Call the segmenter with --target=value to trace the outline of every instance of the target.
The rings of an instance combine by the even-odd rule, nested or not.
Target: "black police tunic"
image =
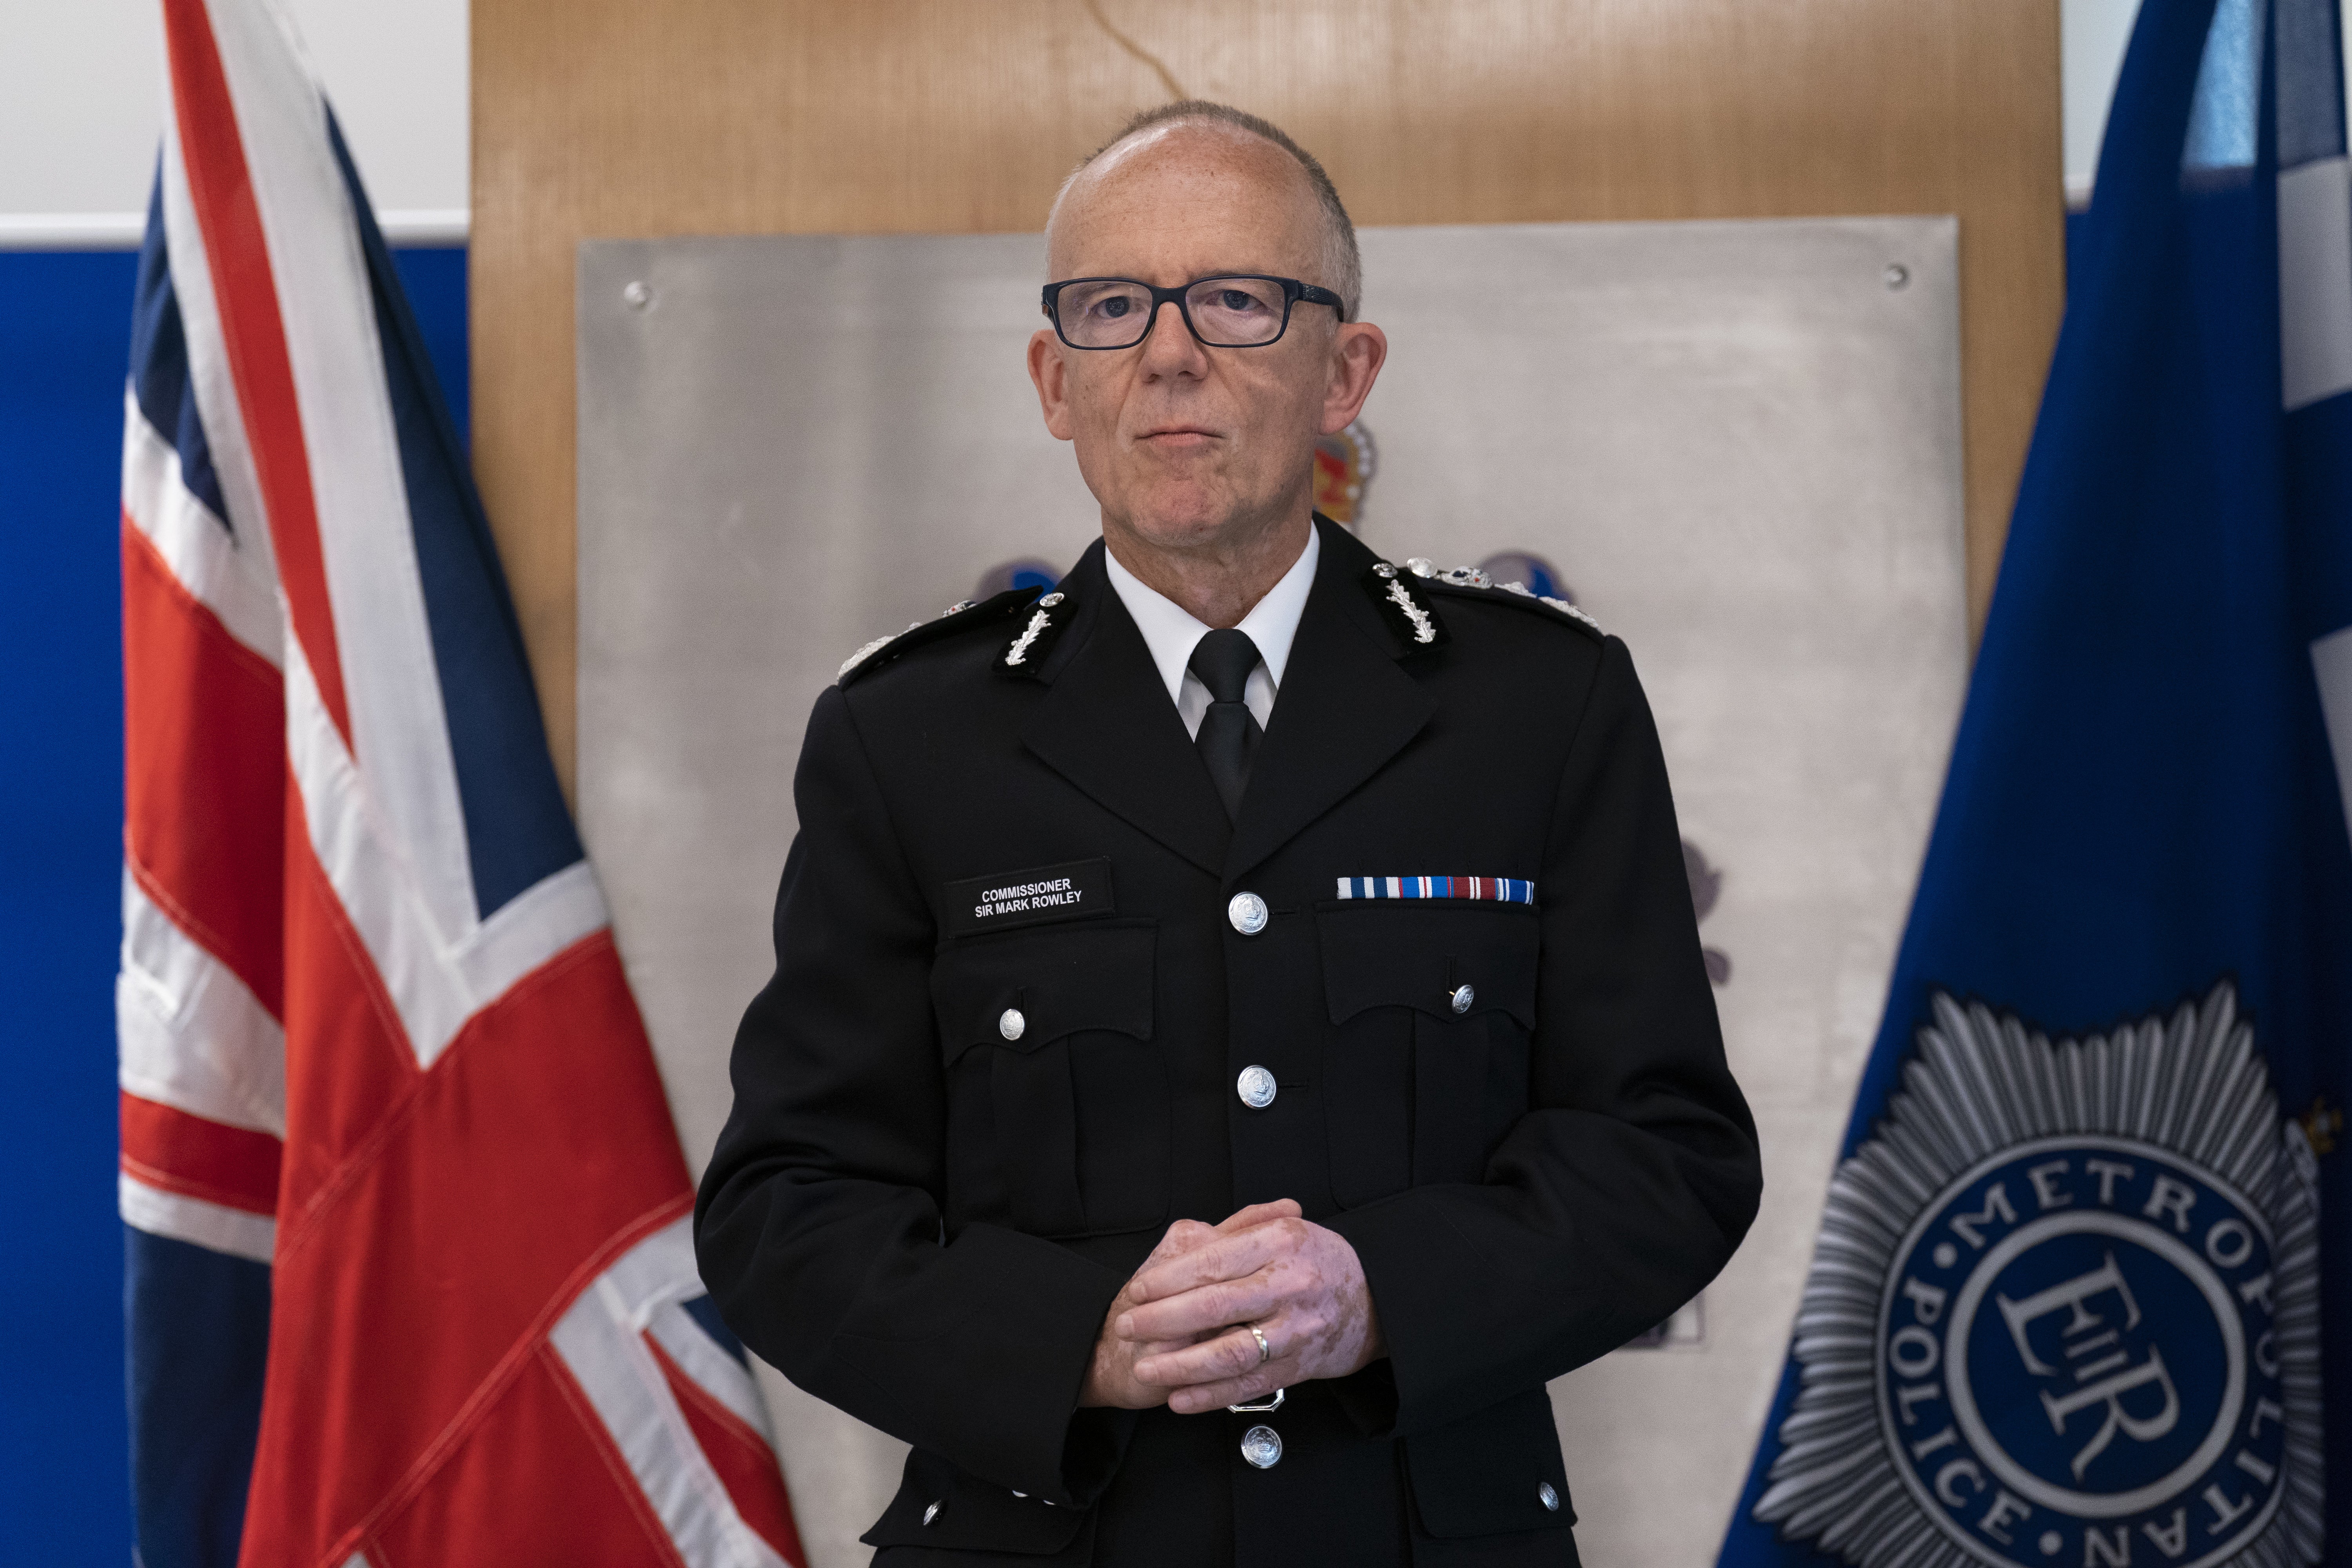
[[[898,1498],[866,1537],[883,1565],[1014,1563],[1158,1568],[1575,1563],[1572,1508],[1545,1384],[1669,1316],[1722,1268],[1752,1220],[1761,1185],[1752,1120],[1726,1065],[1654,726],[1622,643],[1529,597],[1401,573],[1320,518],[1322,556],[1238,817],[1230,820],[1093,545],[1048,602],[1032,589],[962,611],[872,652],[815,704],[794,784],[799,823],[773,918],[778,970],[744,1016],[731,1058],[735,1104],[698,1197],[699,1268],[730,1325],[798,1385],[913,1446]],[[1389,1354],[1351,1377],[1298,1384],[1272,1413],[1079,1410],[1076,1400],[1109,1302],[1171,1224],[1286,1197],[1349,1240],[1360,1258]]]

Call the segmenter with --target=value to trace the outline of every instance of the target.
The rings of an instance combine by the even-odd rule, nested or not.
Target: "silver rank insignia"
[[[1451,638],[1420,581],[1429,574],[1419,568],[1427,563],[1409,563],[1406,572],[1382,560],[1362,574],[1360,583],[1405,650],[1413,652],[1443,646]]]
[[[836,680],[845,687],[917,646],[982,626],[1001,624],[1001,618],[1027,613],[1038,593],[1034,587],[1010,590],[985,600],[964,600],[948,607],[938,618],[910,623],[903,631],[875,639],[860,647],[837,669]],[[1059,594],[1049,594],[1037,603],[1063,599]]]
[[[1077,604],[1070,595],[1058,590],[1045,594],[1016,618],[1020,628],[994,662],[993,668],[1003,673],[1028,675],[1035,673],[1057,639],[1076,616]]]
[[[1606,636],[1593,617],[1567,599],[1534,593],[1524,581],[1496,582],[1491,574],[1478,567],[1437,568],[1427,557],[1412,557],[1405,562],[1402,571],[1383,561],[1371,570],[1379,576],[1381,589],[1392,601],[1410,593],[1407,584],[1416,590],[1423,583],[1438,591],[1465,591],[1482,595],[1497,592],[1510,595],[1530,605],[1540,605],[1597,635]],[[1442,631],[1436,640],[1444,640]]]

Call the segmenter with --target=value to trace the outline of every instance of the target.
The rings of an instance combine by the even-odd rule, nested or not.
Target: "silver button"
[[[931,1525],[940,1510],[941,1505],[940,1501],[934,1501],[928,1505],[923,1514],[922,1522],[925,1527]]]
[[[1560,1503],[1555,1489],[1547,1481],[1538,1484],[1537,1494],[1543,1507],[1549,1511],[1557,1511]]]
[[[1265,928],[1268,918],[1267,907],[1263,899],[1254,893],[1243,892],[1234,896],[1228,904],[1228,919],[1234,930],[1244,935],[1255,935]]]
[[[1276,1099],[1277,1088],[1273,1073],[1261,1066],[1252,1065],[1243,1070],[1237,1078],[1237,1092],[1242,1101],[1253,1110],[1264,1110]]]
[[[1002,1037],[1008,1041],[1016,1041],[1021,1038],[1025,1029],[1025,1019],[1022,1012],[1015,1008],[1006,1008],[1000,1017],[998,1026]]]
[[[1283,1456],[1283,1444],[1278,1433],[1267,1426],[1255,1426],[1248,1429],[1241,1442],[1241,1453],[1245,1461],[1253,1467],[1261,1469],[1271,1468]]]
[[[1453,1011],[1458,1015],[1466,1013],[1475,1003],[1475,990],[1469,984],[1463,984],[1451,994],[1450,1004]]]

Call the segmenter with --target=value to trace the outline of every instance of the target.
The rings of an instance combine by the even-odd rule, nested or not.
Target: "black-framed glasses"
[[[1148,338],[1161,304],[1175,303],[1189,331],[1206,347],[1268,346],[1286,332],[1292,307],[1301,301],[1328,306],[1344,321],[1345,301],[1335,292],[1297,279],[1260,275],[1229,274],[1200,278],[1176,289],[1160,288],[1129,278],[1087,278],[1048,283],[1043,289],[1043,307],[1062,342],[1079,350],[1115,350],[1133,347]]]

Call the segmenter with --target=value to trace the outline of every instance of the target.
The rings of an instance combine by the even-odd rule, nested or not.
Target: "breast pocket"
[[[1136,1230],[1164,1224],[1169,1202],[1170,1142],[1167,1074],[1153,1037],[1156,921],[1116,921],[1005,933],[958,943],[939,953],[931,973],[934,1007],[954,1096],[986,1096],[997,1181],[977,1184],[1001,1187],[1017,1229],[1057,1238]],[[968,1152],[950,1146],[950,1177]],[[951,1111],[951,1126],[971,1126],[960,1107]]]
[[[1534,1026],[1540,925],[1533,908],[1523,905],[1448,900],[1335,900],[1318,905],[1317,920],[1329,1020],[1323,1068],[1333,1194],[1343,1206],[1354,1206],[1417,1184],[1478,1181],[1494,1142],[1526,1109],[1529,1044]]]

